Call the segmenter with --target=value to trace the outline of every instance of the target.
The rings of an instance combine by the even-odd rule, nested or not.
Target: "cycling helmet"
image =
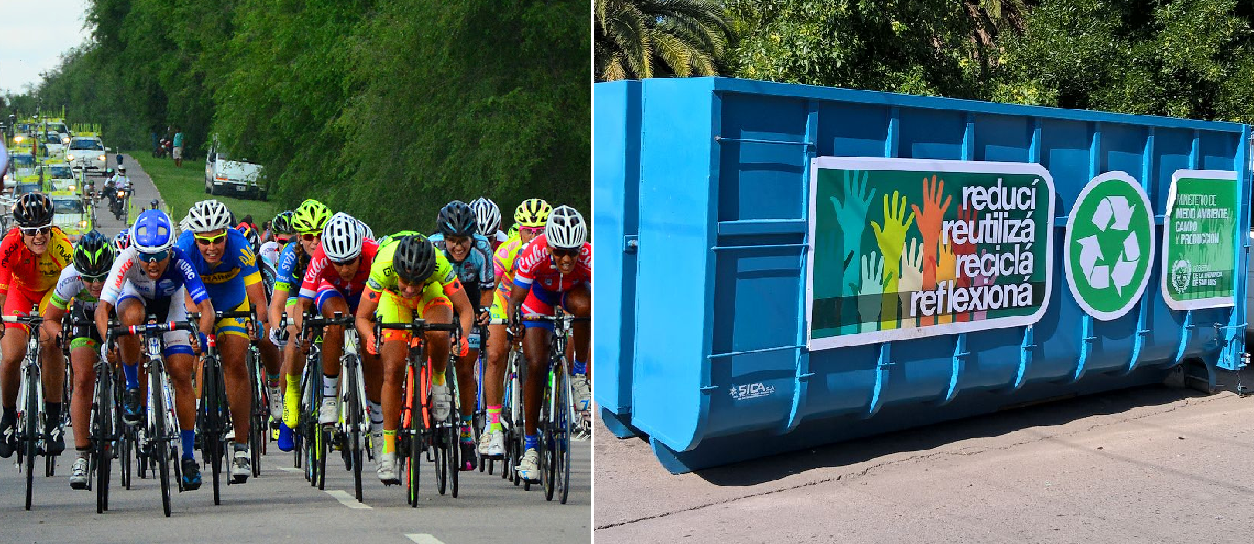
[[[515,222],[524,227],[544,227],[547,219],[549,215],[552,211],[552,207],[543,199],[529,199],[523,201],[516,209],[514,213],[514,218]]]
[[[117,168],[117,173],[120,175],[125,176],[126,174],[126,167],[120,164]]]
[[[485,197],[481,197],[468,204],[475,213],[478,229],[478,233],[488,237],[494,236],[499,229],[501,218],[499,207],[491,200]]]
[[[149,208],[152,209],[158,209],[159,205],[159,200],[157,199],[152,199],[149,204]]]
[[[555,209],[549,214],[545,230],[545,234],[548,244],[552,247],[563,249],[580,248],[587,240],[587,226],[582,216],[572,207],[563,205]]]
[[[333,262],[341,263],[349,261],[360,255],[362,247],[364,233],[358,221],[347,213],[339,212],[327,221],[322,233],[322,246],[327,258]]]
[[[113,242],[116,251],[119,253],[128,248],[130,244],[130,234],[128,230],[122,230],[114,237]]]
[[[102,276],[108,273],[112,267],[115,255],[114,249],[107,238],[94,229],[82,237],[74,247],[73,252],[73,263],[77,271],[86,276]]]
[[[292,226],[291,219],[294,213],[290,210],[282,212],[275,216],[272,223],[272,229],[275,234],[290,234],[294,232]]]
[[[154,253],[171,248],[174,242],[173,227],[169,216],[160,210],[148,210],[141,213],[131,228],[131,242],[138,251],[146,253]]]
[[[395,272],[408,283],[415,284],[426,281],[433,273],[437,264],[437,259],[434,247],[427,238],[419,234],[404,236],[399,239],[397,248],[394,253],[392,265]]]
[[[291,217],[291,225],[294,231],[301,234],[312,233],[316,233],[323,230],[326,224],[332,215],[330,209],[320,202],[311,199],[307,199],[294,211]]]
[[[477,225],[475,214],[469,205],[459,200],[454,200],[442,208],[438,214],[437,223],[438,231],[446,237],[451,236],[471,236],[477,232]]]
[[[357,220],[359,225],[361,229],[363,238],[367,238],[373,240],[375,239],[372,229],[363,221]]]
[[[196,233],[200,233],[229,228],[230,224],[230,214],[225,204],[217,200],[203,200],[195,203],[190,209],[186,221],[186,229]]]
[[[13,214],[18,227],[41,227],[51,225],[53,217],[53,206],[47,195],[39,192],[23,194],[13,208]]]
[[[254,253],[258,252],[260,248],[260,238],[256,230],[253,229],[252,226],[247,223],[241,223],[235,228],[243,233]]]

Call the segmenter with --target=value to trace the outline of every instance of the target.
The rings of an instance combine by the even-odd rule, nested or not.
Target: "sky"
[[[40,73],[54,68],[60,63],[60,55],[84,43],[89,37],[89,32],[83,28],[88,0],[0,0],[0,94],[7,92],[18,94],[25,92],[25,85],[35,85],[41,78]]]

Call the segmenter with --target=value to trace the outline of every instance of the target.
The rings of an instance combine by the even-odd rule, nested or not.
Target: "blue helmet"
[[[140,252],[153,253],[168,249],[173,246],[174,239],[172,222],[168,215],[160,210],[147,210],[140,214],[131,229],[131,242]]]

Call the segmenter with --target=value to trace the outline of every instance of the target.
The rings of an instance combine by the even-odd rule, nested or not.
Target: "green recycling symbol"
[[[1096,319],[1107,321],[1124,316],[1140,298],[1147,286],[1154,255],[1154,225],[1150,202],[1142,186],[1127,173],[1116,171],[1100,175],[1091,180],[1080,193],[1069,216],[1064,244],[1065,252],[1064,267],[1070,290],[1080,307]]]

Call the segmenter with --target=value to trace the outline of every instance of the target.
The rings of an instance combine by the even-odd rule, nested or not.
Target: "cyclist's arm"
[[[512,319],[518,308],[526,298],[529,291],[529,287],[524,287],[515,282],[512,288],[508,304],[508,309],[507,318]]]
[[[261,326],[261,330],[258,334],[265,333],[264,337],[268,337],[270,325],[269,313],[261,310],[268,307],[268,302],[264,291],[264,287],[260,280],[246,285],[246,290],[248,297],[258,309],[257,316]]]
[[[288,291],[284,289],[278,289],[277,286],[273,292],[273,297],[269,304],[268,310],[270,322],[276,325],[281,322],[283,311],[285,307],[288,296]]]
[[[207,297],[195,304],[200,314],[200,324],[199,322],[200,331],[207,334],[213,332],[216,319],[215,312],[211,299]]]
[[[102,339],[108,339],[108,321],[109,315],[113,308],[113,304],[103,300],[97,304],[94,317],[96,325]]]
[[[49,304],[46,308],[44,313],[42,326],[45,332],[49,337],[54,339],[58,338],[62,331],[62,319],[67,310],[54,304]]]
[[[365,346],[373,346],[375,342],[374,326],[371,318],[375,313],[379,305],[381,294],[369,286],[367,286],[364,291],[359,303],[358,309],[356,313],[356,330],[361,337]]]
[[[472,328],[475,315],[474,310],[464,288],[453,291],[449,296],[456,310],[463,335],[468,335]]]

